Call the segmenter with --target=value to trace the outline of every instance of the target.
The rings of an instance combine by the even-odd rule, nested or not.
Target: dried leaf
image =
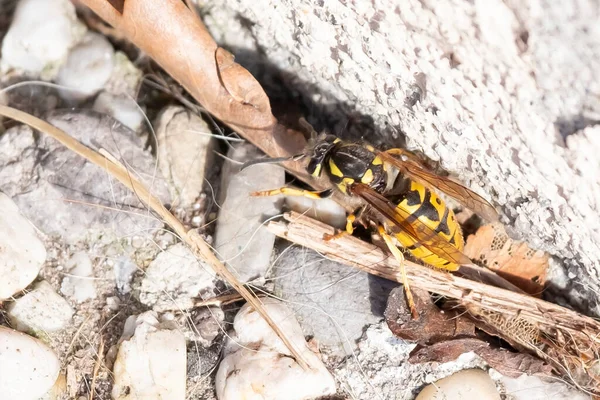
[[[530,249],[526,243],[514,241],[508,237],[502,225],[498,223],[494,223],[481,227],[475,234],[468,237],[464,253],[474,261],[494,271],[499,275],[530,294],[540,296],[545,284],[549,257],[546,253]]]
[[[269,99],[261,86],[251,73],[235,62],[233,54],[224,49],[219,47],[215,53],[215,59],[220,82],[230,95],[237,101],[244,104],[250,105],[262,112],[271,112]]]
[[[459,357],[463,353],[474,352],[482,358],[493,368],[505,376],[516,378],[525,373],[529,375],[540,374],[552,376],[552,367],[541,360],[529,354],[517,353],[511,352],[505,349],[492,347],[485,341],[475,338],[466,338],[440,342],[426,347],[414,349],[409,358],[409,362],[414,363],[437,362],[444,363],[452,361]]]
[[[419,320],[413,320],[409,309],[406,303],[404,292],[401,286],[391,291],[384,315],[391,331],[398,337],[424,345],[430,344],[458,337],[470,337],[475,335],[475,327],[472,321],[451,311],[442,311],[432,302],[428,292],[416,289],[412,290],[419,316]]]

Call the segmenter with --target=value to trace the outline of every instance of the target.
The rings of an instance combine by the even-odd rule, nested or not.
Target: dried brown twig
[[[554,366],[558,373],[582,388],[595,392],[600,390],[593,369],[598,359],[600,343],[600,322],[566,308],[522,293],[518,293],[471,280],[457,277],[449,273],[431,269],[406,260],[406,272],[414,287],[454,299],[476,319],[487,326],[489,332],[530,351]],[[374,244],[368,243],[352,236],[344,236],[336,240],[326,241],[323,236],[335,233],[334,228],[298,213],[293,212],[285,214],[284,221],[269,222],[268,229],[280,237],[317,251],[326,257],[357,268],[368,273],[401,283],[396,260]]]

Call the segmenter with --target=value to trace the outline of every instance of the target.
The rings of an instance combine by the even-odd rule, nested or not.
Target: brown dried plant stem
[[[245,300],[253,306],[282,340],[300,365],[304,368],[309,368],[308,364],[294,345],[278,327],[268,314],[254,293],[250,292],[218,259],[204,240],[194,231],[187,231],[182,223],[165,208],[158,198],[151,194],[146,187],[133,176],[120,164],[85,146],[61,130],[50,124],[29,114],[10,107],[0,105],[0,115],[4,116],[28,125],[51,136],[72,151],[105,170],[136,194],[139,199],[162,218],[184,242],[190,246],[196,256],[206,261],[214,270],[221,277],[231,284],[234,289],[243,296]]]
[[[469,305],[508,316],[524,318],[533,323],[552,327],[552,329],[560,329],[576,337],[583,335],[590,341],[599,343],[600,324],[595,320],[555,304],[544,301],[525,294],[518,293],[455,276],[450,273],[434,270],[406,260],[406,272],[412,284],[416,287],[457,300],[464,305]],[[334,228],[298,213],[292,212],[284,216],[286,222],[280,221],[270,223],[267,228],[278,236],[298,244],[315,250],[329,258],[357,268],[368,273],[394,281],[401,282],[396,260],[376,246],[352,236],[344,236],[335,240],[327,241],[323,239],[325,234],[331,235],[335,232]]]

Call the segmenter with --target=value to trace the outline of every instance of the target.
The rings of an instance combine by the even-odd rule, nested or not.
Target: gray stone
[[[223,170],[221,193],[222,202],[217,221],[215,247],[220,258],[230,266],[240,281],[245,282],[256,280],[260,282],[264,281],[264,275],[269,267],[275,238],[263,225],[268,218],[278,215],[281,211],[282,200],[280,196],[262,197],[250,197],[251,192],[279,188],[285,184],[284,170],[279,166],[267,164],[257,164],[240,172],[240,165],[226,160]],[[228,158],[241,163],[264,156],[250,144],[240,144],[228,152]]]
[[[50,284],[45,281],[41,281],[33,286],[33,289],[7,306],[7,313],[12,325],[18,330],[27,332],[50,333],[59,331],[66,327],[71,321],[74,311],[65,299],[56,293]]]
[[[20,212],[17,206],[8,196],[0,192],[0,277],[0,301],[8,299],[16,293],[26,288],[37,276],[46,258],[46,250],[35,229],[27,219]]]
[[[18,126],[9,130],[0,137],[0,189],[12,198],[25,216],[46,234],[59,234],[68,242],[74,242],[92,234],[124,236],[161,227],[162,223],[148,212],[136,195],[100,168],[86,161],[45,134],[37,138],[29,127]],[[143,143],[132,131],[115,122],[112,118],[91,112],[63,113],[53,113],[48,119],[50,123],[64,130],[87,146],[96,149],[103,148],[121,162],[145,184],[160,199],[167,203],[169,198],[166,183],[155,170],[155,162],[150,153],[143,150]]]
[[[505,395],[507,400],[543,400],[547,399],[558,400],[592,400],[592,397],[569,386],[565,383],[555,379],[551,379],[545,380],[536,376],[529,376],[524,374],[517,378],[510,378],[502,375],[494,371],[490,371],[490,375],[499,383],[502,388],[501,393]]]
[[[176,106],[170,106],[163,110],[155,123],[155,127],[158,143],[157,149],[159,166],[162,174],[169,180],[173,204],[185,207],[190,207],[203,189],[206,173],[212,164],[215,141],[212,137],[207,123],[199,116],[182,107]]]
[[[84,252],[79,252],[72,255],[71,259],[67,263],[65,268],[67,273],[63,279],[61,286],[61,292],[78,303],[84,302],[88,300],[96,298],[97,294],[92,261],[88,254]]]
[[[173,310],[185,310],[193,307],[196,299],[214,295],[215,283],[215,276],[211,267],[195,257],[192,253],[184,244],[180,243],[170,247],[158,255],[150,264],[145,273],[140,289],[140,301],[158,311]]]
[[[274,284],[274,290],[277,295],[288,300],[306,335],[314,336],[322,348],[327,349],[329,354],[343,356],[351,354],[356,348],[356,342],[363,334],[365,327],[381,320],[389,292],[397,283],[374,277],[345,265],[326,259],[314,251],[293,246],[284,250],[277,258],[271,278]]]

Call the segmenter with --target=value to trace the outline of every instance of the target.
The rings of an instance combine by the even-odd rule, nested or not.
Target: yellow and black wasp
[[[461,230],[454,213],[437,194],[438,190],[445,193],[484,218],[493,221],[499,218],[493,206],[482,197],[459,183],[429,171],[417,156],[403,149],[377,150],[369,144],[346,142],[333,135],[320,135],[305,154],[293,158],[308,157],[307,172],[316,177],[326,174],[334,186],[346,195],[361,197],[366,205],[348,216],[346,232],[352,234],[354,221],[366,215],[369,223],[374,223],[387,246],[400,264],[402,278],[408,303],[414,318],[418,317],[404,268],[404,257],[398,246],[408,250],[413,256],[429,265],[451,271],[457,270],[461,264],[471,264],[469,258],[463,254],[464,241]],[[330,194],[332,190],[317,192],[284,187],[279,189],[253,193],[257,196],[268,196],[282,194],[320,198]]]

